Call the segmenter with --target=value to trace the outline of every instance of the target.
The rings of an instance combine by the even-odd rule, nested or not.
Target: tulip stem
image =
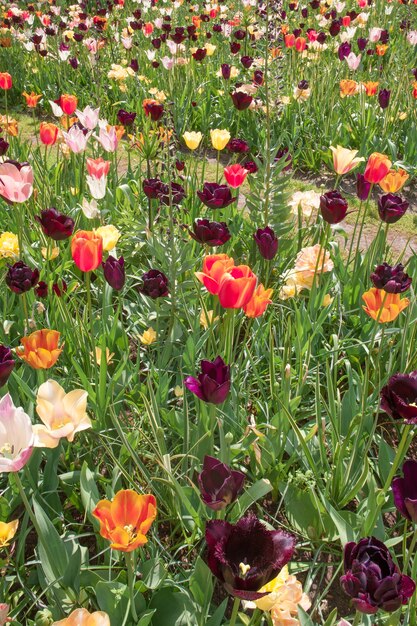
[[[230,621],[229,626],[235,626],[239,608],[240,604],[240,599],[236,597],[235,597]]]
[[[13,474],[16,484],[18,488],[21,499],[23,503],[36,532],[41,543],[42,543],[42,535],[34,513],[31,507],[18,472],[14,472]]]
[[[417,541],[417,527],[415,527],[409,549],[407,553],[407,556],[404,563],[403,572],[406,573],[412,556],[413,555],[415,554],[415,548]],[[413,563],[413,569],[414,567],[414,561]]]
[[[359,626],[362,620],[362,614],[360,611],[356,611],[354,619],[352,626]]]
[[[135,569],[133,553],[129,552],[125,553],[125,557],[127,569],[128,584],[130,603],[132,617],[135,624],[138,620],[138,616],[136,611],[135,600]]]

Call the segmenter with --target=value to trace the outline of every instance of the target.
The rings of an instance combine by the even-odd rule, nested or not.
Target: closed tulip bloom
[[[12,76],[7,72],[0,72],[0,88],[4,90],[10,90],[12,87]]]
[[[243,91],[239,91],[232,92],[231,97],[234,105],[237,110],[241,111],[247,109],[251,104],[253,100],[253,97]]]
[[[110,547],[114,550],[125,552],[130,552],[148,543],[146,535],[156,517],[156,498],[152,494],[140,495],[132,490],[119,490],[112,501],[106,500],[99,501],[93,511],[93,515],[100,521],[100,533],[102,537],[110,541]]]
[[[36,331],[29,335],[20,339],[21,345],[16,350],[16,354],[29,365],[35,369],[49,369],[56,363],[63,349],[63,345],[59,348],[60,334],[57,330],[42,329]]]
[[[408,290],[411,284],[412,280],[410,276],[404,272],[404,267],[401,263],[391,267],[387,262],[377,266],[374,271],[370,276],[373,285],[378,289],[382,289],[388,293],[402,293]]]
[[[7,523],[0,521],[0,550],[8,546],[16,534],[19,523],[19,519],[17,519]]]
[[[262,229],[258,229],[253,236],[256,244],[262,257],[267,260],[272,260],[276,256],[278,249],[279,243],[274,231],[268,226]]]
[[[0,164],[0,195],[7,203],[22,203],[28,200],[31,196],[33,192],[33,171],[31,167],[28,163],[20,163],[13,161],[5,161]]]
[[[59,104],[64,114],[69,115],[73,114],[77,108],[78,101],[76,96],[68,94],[63,94],[59,100]]]
[[[381,89],[378,94],[378,99],[381,109],[386,109],[389,105],[390,97],[391,93],[390,90],[385,89]]]
[[[230,188],[226,185],[221,185],[217,183],[211,183],[205,182],[202,191],[196,191],[199,198],[208,208],[217,209],[225,208],[231,204],[237,199],[233,197]]]
[[[50,146],[55,144],[57,140],[59,131],[58,127],[54,123],[41,122],[40,127],[40,138],[41,142],[45,145],[49,145]]]
[[[348,542],[344,549],[344,567],[345,573],[340,580],[343,590],[351,599],[353,605],[356,610],[366,614],[374,614],[380,609],[389,612],[397,611],[402,605],[407,604],[415,589],[415,583],[407,576],[403,575],[395,564],[388,549],[384,543],[373,537],[367,537],[357,542]]]
[[[323,219],[330,224],[336,224],[341,222],[346,216],[348,204],[344,197],[336,190],[324,193],[320,198],[320,208]]]
[[[118,259],[110,255],[107,260],[102,263],[103,271],[105,279],[110,286],[114,289],[118,291],[122,289],[125,283],[125,277],[124,260],[123,256]]]
[[[417,424],[417,369],[409,374],[396,374],[390,378],[386,386],[383,387],[380,394],[381,400],[381,409],[394,419],[398,420],[402,420],[409,424]]]
[[[378,184],[388,173],[391,167],[392,163],[386,155],[376,152],[371,154],[369,158],[365,169],[364,176],[366,181],[372,184]]]
[[[143,104],[143,108],[146,116],[150,117],[154,121],[159,121],[164,113],[164,105],[155,100],[149,99],[145,99],[142,104]]]
[[[34,436],[32,430],[31,420],[21,407],[15,407],[10,394],[7,394],[0,399],[0,473],[5,472],[16,472],[23,468],[28,461],[33,451]]]
[[[168,279],[164,273],[156,269],[152,269],[142,275],[142,283],[137,288],[139,292],[154,299],[162,297],[168,296],[169,292],[168,283]]]
[[[110,618],[105,612],[97,611],[91,613],[84,608],[74,610],[68,617],[61,620],[53,622],[52,626],[110,626]]]
[[[120,123],[124,126],[130,126],[134,123],[136,116],[136,112],[129,112],[123,109],[120,109],[117,114],[117,117]]]
[[[233,470],[227,465],[212,456],[205,455],[204,459],[202,472],[198,476],[198,482],[199,488],[203,502],[211,509],[216,511],[225,509],[230,504],[234,502],[243,490],[245,476],[242,472]]]
[[[8,346],[0,345],[0,388],[4,386],[7,382],[13,370],[15,365],[15,361],[11,350]]]
[[[87,158],[86,165],[87,163],[87,169],[89,176],[100,179],[107,176],[110,170],[111,161],[105,160],[101,157],[97,158],[98,159]]]
[[[358,175],[357,173],[356,191],[358,198],[362,201],[366,201],[369,197],[370,192],[371,188],[371,183],[367,182],[362,174],[359,173]]]
[[[243,308],[246,316],[250,318],[256,318],[261,316],[265,311],[268,305],[272,303],[271,297],[273,293],[273,289],[265,289],[263,285],[259,284],[255,290],[253,295],[251,299]]]
[[[199,146],[201,142],[202,138],[202,133],[200,132],[184,132],[183,137],[187,147],[191,150],[196,150]]]
[[[409,174],[404,170],[400,168],[401,169],[395,170],[391,169],[385,177],[380,181],[379,185],[385,193],[391,193],[395,194],[403,187],[409,178]]]
[[[387,224],[391,224],[397,222],[406,212],[409,207],[409,204],[403,197],[389,193],[383,195],[378,198],[378,211],[380,219]]]
[[[234,267],[234,260],[226,254],[217,254],[206,256],[203,261],[203,267],[201,272],[196,272],[195,274],[198,279],[212,295],[218,295],[221,280],[225,273]]]
[[[99,118],[99,108],[93,109],[89,106],[86,106],[83,111],[76,109],[75,113],[83,127],[89,130],[94,130],[98,124]]]
[[[250,268],[244,264],[239,266],[234,266],[221,277],[218,295],[221,306],[225,308],[242,308],[246,306],[251,299],[255,290],[257,278]]]
[[[73,260],[79,269],[84,272],[94,271],[102,263],[103,243],[102,237],[94,231],[88,231],[80,230],[75,233],[71,242],[71,252]]]
[[[190,231],[190,234],[193,239],[198,242],[210,246],[221,246],[229,240],[231,236],[228,228],[225,222],[217,222],[206,219],[197,219],[193,225],[193,232]]]
[[[225,129],[215,129],[210,131],[210,135],[213,148],[218,151],[222,151],[226,146],[230,140],[231,136],[229,131]]]
[[[7,152],[10,144],[4,139],[5,138],[0,137],[0,157],[4,156]]]
[[[121,234],[119,230],[113,225],[112,224],[101,226],[93,231],[102,238],[103,246],[103,250],[110,251],[114,249],[118,242],[120,238]]]
[[[226,365],[219,355],[214,361],[202,360],[200,365],[201,371],[197,378],[190,376],[183,381],[186,388],[203,401],[209,403],[218,405],[223,403],[226,399],[230,390],[230,366]]]
[[[333,155],[333,164],[335,172],[340,176],[348,173],[358,166],[359,163],[365,160],[363,157],[357,157],[358,150],[351,150],[347,148],[337,145],[337,147],[330,146],[330,150],[332,151]]]
[[[88,393],[82,389],[76,389],[67,393],[55,380],[49,380],[38,387],[36,411],[43,424],[37,424],[32,427],[35,435],[34,447],[56,448],[62,438],[66,438],[69,442],[73,441],[76,433],[91,428],[92,424],[86,412]]]
[[[33,269],[28,266],[22,261],[19,261],[8,267],[5,279],[7,286],[15,293],[19,295],[29,291],[31,289],[36,285],[39,279],[39,272],[37,269]]]
[[[395,320],[398,316],[410,303],[408,298],[401,299],[400,294],[396,293],[388,293],[381,289],[371,288],[361,296],[365,303],[362,308],[371,318],[381,323],[387,323]]]
[[[248,171],[239,164],[235,164],[224,168],[224,175],[228,184],[233,188],[237,188],[241,186],[244,182],[248,173]]]
[[[86,150],[88,140],[91,135],[91,131],[85,132],[80,128],[76,125],[72,125],[68,132],[63,131],[63,135],[65,143],[72,152],[76,154],[83,152]]]
[[[410,521],[417,523],[417,461],[413,460],[407,460],[402,466],[403,477],[396,477],[392,482],[392,487],[394,503],[401,515]]]
[[[74,220],[71,218],[59,212],[54,208],[42,210],[40,216],[34,216],[41,226],[43,232],[46,236],[50,237],[56,241],[64,240],[68,238],[72,235],[74,227]]]

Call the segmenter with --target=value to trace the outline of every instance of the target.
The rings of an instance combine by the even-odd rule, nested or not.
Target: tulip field
[[[0,626],[417,626],[417,174],[417,0],[79,0],[1,0],[0,13]]]

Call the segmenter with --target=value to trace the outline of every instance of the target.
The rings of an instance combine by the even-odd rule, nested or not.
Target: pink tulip
[[[6,394],[0,401],[0,472],[17,472],[27,463],[32,453],[34,442],[34,435],[30,418],[21,407],[15,407],[11,398],[10,394]]]
[[[86,106],[83,111],[76,109],[75,113],[83,126],[89,130],[94,130],[98,123],[99,115],[99,107],[93,110],[90,106]]]
[[[31,167],[28,163],[20,163],[13,161],[6,161],[0,164],[0,195],[7,203],[23,203],[33,194],[33,171]]]
[[[241,186],[245,180],[248,172],[245,168],[238,164],[235,164],[224,168],[224,175],[228,184],[233,188],[237,188]]]
[[[105,177],[108,175],[110,168],[110,161],[105,160],[100,157],[96,159],[87,158],[87,169],[89,176],[96,178],[100,178]]]
[[[63,135],[65,143],[70,149],[74,153],[80,153],[85,151],[91,132],[84,133],[77,125],[72,125],[68,132],[63,131]]]
[[[118,140],[116,130],[112,125],[108,130],[104,127],[100,127],[99,135],[97,139],[104,149],[105,151],[110,152],[115,152],[117,148],[118,144]]]

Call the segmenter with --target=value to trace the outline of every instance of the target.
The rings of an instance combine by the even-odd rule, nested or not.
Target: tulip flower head
[[[385,193],[390,193],[394,194],[398,192],[405,184],[409,178],[409,174],[403,169],[399,168],[398,170],[390,169],[386,176],[380,181],[379,185]]]
[[[364,176],[366,181],[372,184],[379,184],[388,173],[391,167],[392,163],[386,155],[376,152],[371,154],[369,158],[365,169]]]
[[[210,246],[220,246],[227,242],[230,239],[231,235],[225,222],[216,222],[205,219],[197,219],[193,225],[193,232],[190,231],[190,234],[193,239],[198,242]]]
[[[241,186],[244,182],[248,173],[248,172],[245,168],[238,164],[235,164],[224,168],[224,175],[228,184],[235,189]]]
[[[40,139],[43,144],[47,146],[50,146],[55,144],[58,138],[59,129],[54,123],[41,122],[40,127]]]
[[[86,231],[80,230],[75,233],[71,242],[71,251],[73,260],[79,269],[83,272],[87,272],[94,271],[102,263],[103,243],[103,238],[95,231]]]
[[[15,365],[15,361],[11,350],[8,346],[0,345],[0,388],[4,386],[9,378],[13,370]]]
[[[188,389],[202,401],[213,404],[222,404],[226,399],[230,390],[230,366],[226,365],[219,355],[214,361],[202,360],[200,365],[201,371],[197,378],[190,376],[185,379],[184,384]]]
[[[340,176],[347,174],[359,165],[359,163],[365,160],[363,157],[357,157],[358,150],[351,150],[347,148],[337,145],[337,147],[330,146],[330,150],[332,151],[333,155],[333,164],[335,172]]]
[[[204,459],[202,472],[198,476],[198,484],[203,502],[211,509],[216,511],[224,509],[230,504],[235,501],[243,489],[245,476],[242,472],[233,470],[227,465],[213,457],[205,455]]]
[[[223,130],[219,129],[210,130],[210,135],[213,148],[218,151],[222,151],[230,141],[231,136],[229,131],[224,129]]]
[[[394,419],[398,420],[402,420],[409,424],[417,424],[417,370],[407,374],[403,374],[399,373],[392,376],[389,380],[386,386],[381,389],[381,409]]]
[[[0,603],[0,626],[4,626],[8,621],[9,605],[4,603]]]
[[[8,72],[0,72],[0,89],[6,90],[10,90],[11,89],[13,84],[12,77]]]
[[[183,134],[183,138],[188,148],[189,149],[193,151],[197,149],[199,146],[201,142],[202,138],[202,133],[200,132],[186,132]]]
[[[21,338],[21,345],[16,350],[16,354],[29,365],[35,369],[49,369],[56,363],[63,349],[63,345],[59,348],[60,333],[54,330],[42,329],[34,332],[28,336]]]
[[[21,407],[15,407],[10,395],[6,394],[0,401],[0,472],[17,472],[27,463],[32,453],[34,442],[31,420]]]
[[[54,240],[59,241],[67,239],[72,235],[74,227],[74,220],[68,216],[61,213],[54,208],[41,210],[41,216],[35,216],[36,221],[41,225],[43,233]]]
[[[371,318],[380,323],[387,323],[395,320],[398,316],[410,303],[408,298],[401,298],[399,293],[388,293],[383,290],[373,287],[361,296],[365,303],[362,307],[364,310]]]
[[[401,263],[391,267],[388,263],[383,263],[375,268],[374,272],[370,276],[373,285],[378,289],[382,289],[388,293],[402,293],[408,290],[411,284],[412,280],[410,276],[404,272],[404,267]]]
[[[227,185],[223,185],[216,183],[205,182],[202,191],[197,191],[197,195],[203,204],[212,209],[218,209],[225,208],[231,204],[237,199],[233,197],[230,189]]]
[[[97,611],[91,613],[84,608],[74,610],[68,617],[61,620],[53,622],[52,626],[110,626],[110,618],[105,612]]]
[[[392,482],[392,487],[394,502],[395,505],[400,514],[405,518],[415,523],[417,522],[417,461],[413,460],[407,460],[402,466],[403,477],[396,477]]]
[[[8,203],[22,203],[28,200],[31,196],[33,192],[33,172],[31,166],[27,163],[20,163],[13,161],[5,161],[0,164],[0,196]]]
[[[7,547],[10,543],[16,534],[19,523],[19,519],[17,519],[7,523],[0,521],[0,549]],[[0,455],[1,458],[1,452]]]
[[[36,108],[38,101],[42,98],[42,94],[36,94],[32,91],[29,95],[27,92],[23,92],[22,96],[23,95],[26,101],[26,105],[30,108]]]
[[[261,316],[265,311],[268,305],[272,303],[271,297],[273,293],[273,289],[265,289],[263,285],[259,284],[255,290],[253,296],[249,301],[243,308],[246,316],[252,318],[256,318]]]

